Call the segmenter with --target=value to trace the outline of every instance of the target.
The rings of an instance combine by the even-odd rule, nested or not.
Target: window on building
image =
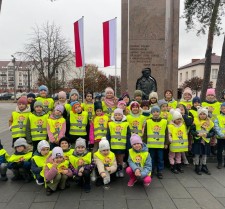
[[[180,82],[182,82],[182,73],[180,73]]]
[[[188,72],[186,72],[186,80],[188,80]]]
[[[192,78],[196,77],[196,70],[192,70],[191,74],[192,72],[191,77]]]
[[[218,69],[212,69],[212,79],[217,79],[218,73]]]

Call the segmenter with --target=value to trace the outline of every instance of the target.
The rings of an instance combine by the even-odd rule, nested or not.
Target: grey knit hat
[[[42,106],[40,107],[44,108],[44,106],[42,102],[40,101],[36,101],[34,104],[34,108],[38,106]]]
[[[28,145],[25,139],[26,138],[18,138],[14,143],[14,148],[21,146],[24,146],[26,148]]]
[[[69,97],[70,97],[75,94],[77,94],[79,100],[79,94],[77,90],[76,89],[72,89],[69,95]]]
[[[84,139],[80,137],[76,140],[75,147],[76,149],[78,146],[82,146],[86,148],[86,143],[85,139]]]

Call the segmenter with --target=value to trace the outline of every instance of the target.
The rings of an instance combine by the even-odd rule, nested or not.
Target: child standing
[[[141,107],[142,115],[145,116],[146,120],[150,118],[151,113],[151,109],[149,107],[149,101],[147,100],[143,100],[141,104]]]
[[[168,106],[168,112],[171,108],[175,109],[177,106],[177,101],[173,98],[173,94],[172,90],[167,89],[166,91],[165,89],[164,95],[164,99],[158,101],[163,102],[167,102]]]
[[[55,147],[54,149],[53,147],[52,153],[48,158],[46,164],[43,169],[42,174],[44,176],[46,188],[46,195],[50,195],[59,187],[60,190],[64,190],[66,186],[66,182],[68,178],[68,177],[72,177],[72,172],[69,168],[69,161],[64,159],[63,155],[63,151],[61,147]]]
[[[201,175],[201,171],[209,175],[211,174],[206,165],[207,157],[210,153],[210,138],[215,135],[214,127],[214,123],[212,122],[208,116],[208,109],[203,107],[199,107],[198,110],[198,118],[195,118],[194,123],[191,127],[190,132],[192,134],[194,142],[192,145],[192,153],[194,154],[194,158],[193,160],[195,167],[195,172],[199,175]],[[202,156],[201,161],[202,166],[200,170],[200,156]]]
[[[168,110],[168,103],[165,101],[161,100],[158,102],[160,109],[160,116],[162,119],[166,119],[168,123],[172,120],[172,115]]]
[[[89,193],[91,189],[90,180],[90,175],[92,170],[94,166],[92,163],[92,159],[91,152],[88,152],[86,148],[86,144],[85,139],[81,138],[78,138],[75,145],[75,149],[73,153],[69,158],[70,163],[72,167],[72,171],[78,181],[79,185],[83,186],[84,191],[87,193]]]
[[[65,108],[67,112],[67,118],[68,116],[69,115],[72,108],[73,104],[75,101],[79,101],[79,93],[76,89],[72,89],[69,95],[69,100],[67,104],[65,104]]]
[[[118,170],[116,174],[118,178],[119,177],[124,177],[123,161],[126,151],[129,149],[130,145],[130,130],[128,122],[126,122],[126,117],[123,113],[122,109],[117,108],[117,109],[114,110],[114,114],[111,119],[113,120],[110,123],[109,121],[109,125],[107,133],[107,138],[110,143],[112,152],[116,153],[115,154],[118,166]]]
[[[171,167],[171,171],[176,174],[178,174],[178,171],[182,173],[184,172],[184,171],[181,166],[181,153],[183,152],[187,152],[188,150],[188,142],[187,129],[184,122],[183,121],[181,113],[179,111],[173,110],[172,112],[171,110],[172,116],[172,120],[170,124],[168,126],[168,132],[170,144],[169,150],[170,148],[169,155],[169,159]]]
[[[117,108],[119,108],[123,110],[124,115],[128,115],[130,111],[129,110],[127,106],[125,101],[121,100],[120,100],[117,105]]]
[[[47,121],[47,131],[51,149],[55,148],[53,147],[59,146],[59,140],[63,137],[65,136],[66,128],[66,120],[63,118],[64,106],[61,105],[57,105]]]
[[[192,101],[192,106],[190,110],[189,111],[189,115],[193,118],[198,118],[197,107],[200,107],[201,105],[201,101],[199,97],[194,97]]]
[[[130,149],[129,150],[129,156],[128,161],[129,167],[126,168],[126,172],[129,176],[130,178],[128,182],[128,186],[131,187],[134,185],[138,178],[140,178],[143,180],[144,186],[149,186],[151,182],[151,176],[152,166],[150,154],[149,154],[147,146],[143,143],[141,138],[138,134],[133,134],[130,139],[131,144],[132,148]]]
[[[30,112],[30,107],[28,106],[28,102],[26,97],[22,96],[17,102],[17,105],[16,110],[12,112],[12,115],[10,119],[9,120],[9,129],[11,130],[12,134],[13,141],[12,142],[12,148],[13,146],[15,141],[19,138],[26,138],[26,128],[27,122]]]
[[[151,92],[149,95],[149,99],[150,107],[152,107],[156,105],[158,105],[158,96],[157,92]]]
[[[30,107],[30,111],[33,112],[34,110],[34,104],[36,101],[36,95],[33,93],[31,92],[27,94],[27,98],[28,104]]]
[[[2,143],[1,145],[1,140],[0,142],[0,172],[1,176],[0,181],[6,181],[8,180],[7,176],[6,172],[7,174],[7,163],[10,157],[6,150],[4,149]]]
[[[42,140],[46,140],[47,138],[47,120],[49,116],[43,109],[44,109],[42,102],[38,101],[37,100],[34,104],[34,112],[30,114],[27,122],[27,139],[28,141],[32,140],[33,147],[33,151],[34,153],[37,149],[37,144]]]
[[[59,101],[55,102],[54,106],[56,107],[58,105],[62,105],[64,108],[63,114],[62,112],[63,118],[65,118],[66,120],[67,116],[66,106],[67,104],[67,96],[66,92],[62,91],[61,90],[58,94],[58,100]]]
[[[100,185],[104,184],[104,188],[107,189],[109,188],[110,181],[117,169],[117,165],[116,158],[114,153],[110,151],[110,147],[109,143],[104,136],[99,143],[99,147],[98,151],[94,153],[94,160],[97,167],[98,172],[99,176],[97,179],[96,184],[96,186],[100,186]]]
[[[40,174],[42,170],[44,165],[45,165],[46,160],[49,154],[50,147],[49,143],[45,140],[43,140],[39,142],[37,146],[37,151],[35,151],[33,156],[31,160],[31,172],[33,173],[34,177],[36,180],[37,185],[43,185],[44,183],[44,179]]]
[[[92,120],[95,112],[94,111],[93,95],[93,93],[91,92],[87,92],[85,96],[85,102],[81,104],[81,106],[84,111],[88,112],[88,119],[91,120]]]
[[[183,104],[187,109],[188,110],[190,110],[192,105],[192,90],[188,87],[187,86],[184,90],[182,97],[182,98],[179,103],[179,104]]]
[[[138,102],[139,104],[140,105],[142,101],[142,96],[143,94],[141,90],[135,90],[134,93],[134,101]]]
[[[147,141],[147,146],[149,149],[150,154],[152,159],[152,171],[154,172],[156,166],[157,168],[157,177],[162,180],[163,176],[162,172],[164,168],[164,148],[167,148],[168,144],[168,143],[165,139],[165,138],[167,134],[167,120],[160,117],[160,108],[157,106],[153,106],[151,110],[152,117],[148,120],[147,120],[145,128],[144,141]]]
[[[12,154],[8,161],[8,168],[11,169],[14,175],[11,180],[14,181],[18,180],[22,178],[23,178],[25,182],[29,182],[33,179],[32,178],[30,170],[31,166],[31,162],[30,161],[32,156],[32,152],[27,152],[27,147],[28,145],[25,139],[23,138],[18,138],[14,143],[14,145],[15,151],[13,155]]]

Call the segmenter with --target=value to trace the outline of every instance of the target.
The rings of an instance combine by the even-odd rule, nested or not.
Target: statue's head
[[[151,75],[151,68],[144,68],[142,71],[143,76],[147,78],[148,77]]]

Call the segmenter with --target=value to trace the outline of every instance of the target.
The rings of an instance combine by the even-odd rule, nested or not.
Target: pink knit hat
[[[126,107],[126,102],[122,100],[118,102],[117,107],[120,107],[120,105],[125,105]]]
[[[23,104],[27,106],[28,103],[27,98],[26,96],[22,96],[22,98],[21,96],[17,102],[17,104]]]
[[[58,98],[65,98],[66,100],[66,92],[62,91],[61,90],[58,94]]]
[[[107,87],[105,90],[105,93],[110,92],[112,92],[114,95],[114,91],[111,87]]]
[[[209,89],[207,89],[206,96],[211,95],[212,95],[216,96],[215,89],[211,88]]]
[[[135,144],[143,144],[142,140],[140,136],[136,134],[132,134],[131,139],[130,137],[131,146],[133,146]]]
[[[119,114],[123,115],[123,110],[119,108],[117,108],[114,110],[114,114]]]
[[[55,110],[57,110],[61,112],[62,114],[64,111],[64,106],[62,105],[57,105],[55,108]]]

